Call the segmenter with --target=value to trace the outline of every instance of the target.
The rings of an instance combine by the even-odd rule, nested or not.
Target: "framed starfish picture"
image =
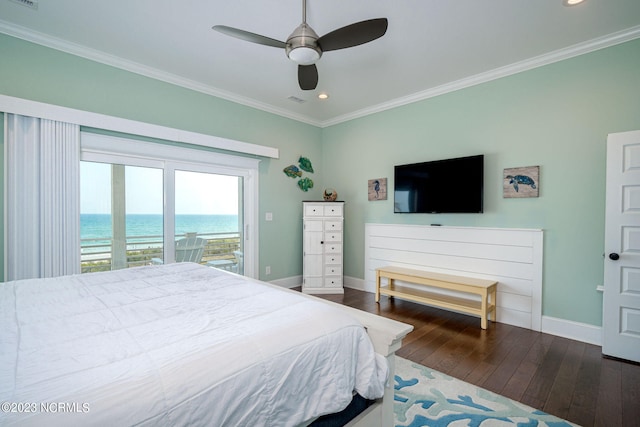
[[[384,200],[388,199],[387,198],[387,178],[380,178],[376,179],[372,179],[368,180],[368,201]]]
[[[539,166],[529,166],[531,167],[510,168],[504,169],[503,178],[503,198],[524,198],[539,197]]]

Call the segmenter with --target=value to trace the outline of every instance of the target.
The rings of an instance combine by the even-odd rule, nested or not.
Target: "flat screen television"
[[[394,181],[394,213],[483,213],[483,193],[484,159],[483,154],[474,156],[464,157],[395,166]]]

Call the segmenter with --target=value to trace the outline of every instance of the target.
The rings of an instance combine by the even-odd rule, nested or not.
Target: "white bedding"
[[[0,283],[0,425],[138,425],[273,426],[298,425],[322,414],[337,412],[348,404],[354,391],[369,399],[382,397],[387,373],[386,360],[375,353],[363,327],[356,321],[332,307],[299,294],[191,263],[179,263],[50,279],[29,280]]]

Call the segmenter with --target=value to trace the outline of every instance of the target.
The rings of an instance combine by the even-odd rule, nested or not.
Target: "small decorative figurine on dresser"
[[[335,189],[329,188],[328,188],[324,190],[323,197],[325,201],[330,202],[334,202],[337,198],[338,194]]]

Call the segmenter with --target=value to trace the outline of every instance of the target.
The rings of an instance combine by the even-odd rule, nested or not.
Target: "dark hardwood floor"
[[[346,288],[344,295],[317,295],[326,299],[413,325],[414,329],[405,339],[398,355],[455,377],[583,426],[640,426],[640,365],[602,358],[601,347],[491,321],[487,330],[480,329],[480,319],[402,300],[383,297],[379,305],[374,302],[374,294]]]

